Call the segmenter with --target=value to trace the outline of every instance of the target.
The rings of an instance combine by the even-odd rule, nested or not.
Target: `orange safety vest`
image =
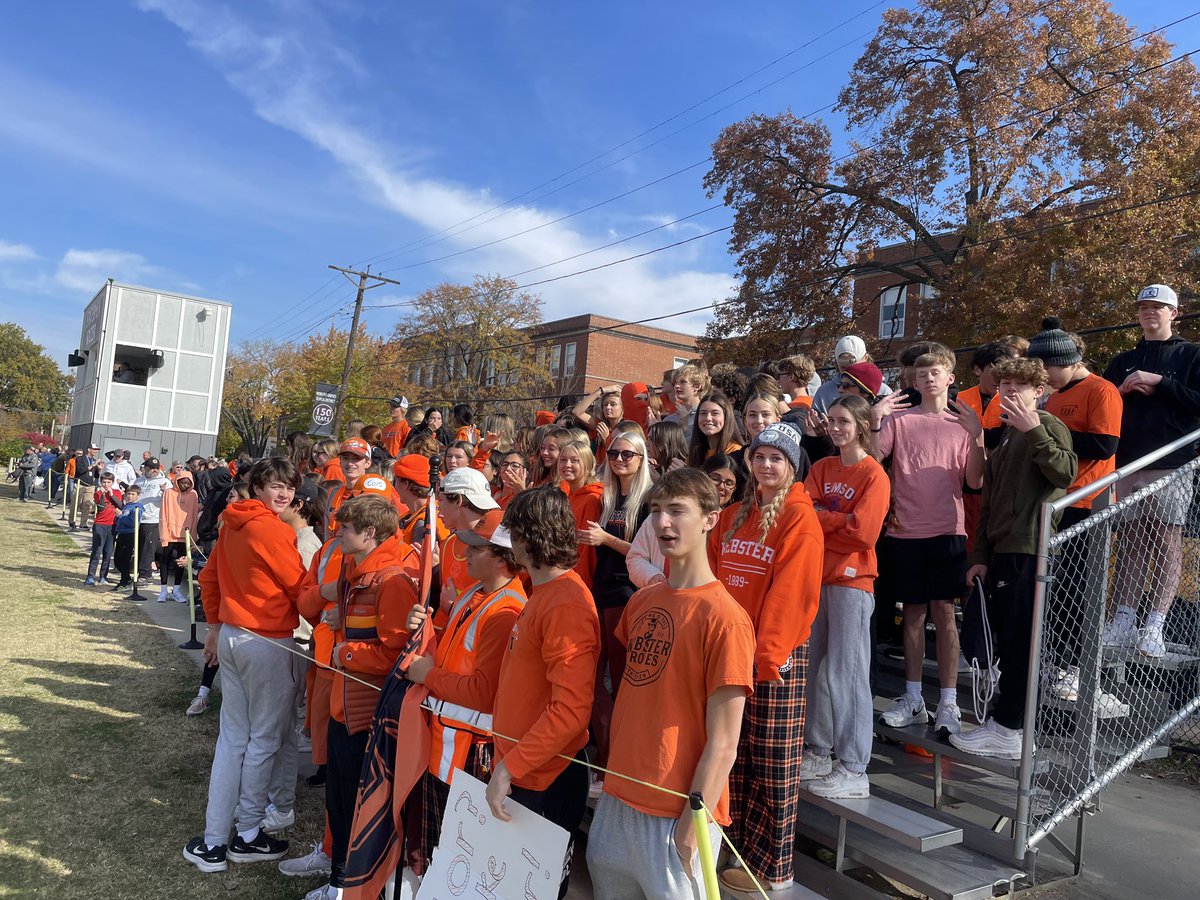
[[[339,603],[342,625],[336,635],[339,641],[378,642],[378,587],[390,577],[411,577],[403,566],[388,566],[355,580],[344,588]],[[388,678],[388,674],[353,673],[356,680],[344,677],[340,671],[334,673],[334,689],[331,695],[331,716],[345,725],[349,734],[356,734],[370,728],[378,703],[381,690]]]
[[[498,612],[523,609],[527,598],[520,590],[518,580],[514,577],[508,584],[490,596],[480,594],[482,585],[477,584],[456,601],[451,611],[450,620],[436,651],[435,660],[437,667],[461,675],[470,675],[475,669],[475,643],[487,620]],[[491,742],[492,715],[430,696],[428,702],[431,712],[431,736],[429,772],[448,784],[455,768],[464,769],[468,752],[473,742]]]

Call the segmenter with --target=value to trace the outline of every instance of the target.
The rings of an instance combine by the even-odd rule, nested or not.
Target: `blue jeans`
[[[112,559],[114,544],[114,526],[95,524],[93,530],[92,547],[88,570],[88,578],[95,578],[97,574],[97,567],[99,564],[99,579],[107,579]]]

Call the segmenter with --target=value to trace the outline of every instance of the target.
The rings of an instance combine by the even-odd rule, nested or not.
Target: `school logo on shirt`
[[[652,683],[660,677],[665,668],[674,645],[674,624],[670,614],[660,608],[652,608],[637,618],[630,627],[625,669],[623,678],[634,686],[644,686]]]
[[[824,482],[822,501],[830,512],[840,512],[843,504],[843,497],[846,502],[852,501],[856,495],[856,489],[842,482]]]

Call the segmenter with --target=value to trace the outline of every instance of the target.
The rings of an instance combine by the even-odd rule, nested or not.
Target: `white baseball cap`
[[[1140,290],[1136,302],[1151,301],[1178,309],[1178,298],[1176,292],[1169,286],[1162,284],[1152,284]]]
[[[867,353],[867,349],[864,340],[860,337],[853,335],[849,335],[840,339],[836,344],[834,358],[836,359],[840,357],[844,354],[852,355],[856,361],[860,361],[866,357]]]
[[[464,496],[476,509],[485,511],[499,508],[499,504],[493,498],[486,479],[480,471],[467,467],[460,467],[449,472],[441,482],[440,490],[443,494]]]

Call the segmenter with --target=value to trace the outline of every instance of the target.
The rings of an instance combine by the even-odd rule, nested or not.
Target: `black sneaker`
[[[227,856],[230,861],[241,863],[248,863],[279,860],[288,854],[289,846],[289,841],[272,838],[267,832],[260,830],[254,841],[246,842],[238,835],[230,845]]]
[[[306,779],[306,783],[311,787],[318,787],[326,784],[326,765],[319,765],[315,773]]]
[[[203,872],[208,873],[222,872],[227,870],[227,849],[225,845],[210,847],[205,844],[204,839],[201,835],[189,841],[182,852],[183,857]]]

